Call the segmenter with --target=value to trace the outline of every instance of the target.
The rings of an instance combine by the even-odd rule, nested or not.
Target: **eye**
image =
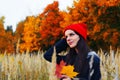
[[[64,37],[67,39],[67,36]]]
[[[74,34],[76,33],[70,33],[64,37],[67,39],[69,37],[76,35]]]
[[[72,36],[76,35],[73,33],[68,34],[71,36]]]

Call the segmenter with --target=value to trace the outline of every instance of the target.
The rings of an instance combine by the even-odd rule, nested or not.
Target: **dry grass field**
[[[51,63],[47,62],[43,57],[44,52],[41,51],[40,53],[39,51],[37,55],[29,55],[28,53],[24,54],[15,54],[17,55],[11,54],[13,55],[0,54],[0,80],[57,80],[56,76],[54,75],[55,69],[55,64],[56,66],[55,61],[56,63],[55,58],[55,54],[53,57],[53,62]],[[101,50],[97,52],[100,57],[101,61],[101,66],[102,80],[120,80],[120,50],[118,50],[115,52],[112,50],[110,50],[107,54],[107,55]]]

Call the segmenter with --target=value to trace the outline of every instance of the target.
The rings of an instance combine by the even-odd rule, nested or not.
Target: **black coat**
[[[93,64],[91,69],[89,68],[86,74],[81,76],[82,75],[78,75],[77,78],[80,78],[76,80],[100,80],[101,79],[100,64],[100,59],[97,54],[93,51],[91,52],[89,52],[87,58],[90,63],[91,58],[92,59],[91,57],[93,56]],[[55,46],[56,50],[57,55],[56,53],[57,58],[56,62],[57,60],[57,64],[59,64],[61,60],[64,60],[65,62],[66,56],[61,56],[57,54],[59,53],[66,50],[68,46],[65,39],[62,39],[59,41],[45,53],[44,56],[45,59],[51,62],[52,57],[53,53],[53,49],[54,51],[53,47]],[[92,76],[90,78],[89,74],[90,76],[89,72],[90,73],[93,72]]]

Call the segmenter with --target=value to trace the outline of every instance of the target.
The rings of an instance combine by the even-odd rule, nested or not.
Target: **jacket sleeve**
[[[97,55],[96,57],[95,55],[94,60],[93,66],[94,72],[90,80],[101,80],[101,76],[100,65],[100,59]]]
[[[59,53],[66,50],[68,45],[67,44],[65,39],[64,38],[60,40],[56,43],[56,44],[50,48],[45,52],[44,57],[45,59],[51,62],[52,57],[54,49],[54,47],[55,45],[57,59],[57,63],[58,63],[63,59],[64,61],[65,56],[61,56],[57,54]]]

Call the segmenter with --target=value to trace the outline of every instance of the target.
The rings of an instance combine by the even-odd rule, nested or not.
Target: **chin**
[[[74,48],[76,46],[70,45],[70,48]]]

